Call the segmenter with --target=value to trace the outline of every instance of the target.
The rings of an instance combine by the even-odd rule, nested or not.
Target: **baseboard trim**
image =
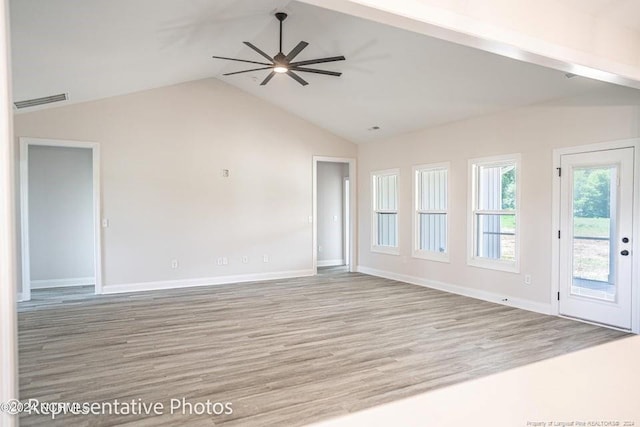
[[[334,259],[332,260],[327,260],[317,261],[317,266],[320,267],[340,266],[345,265],[345,261],[342,259]]]
[[[226,284],[241,283],[294,278],[311,276],[315,275],[315,271],[311,269],[309,270],[300,270],[262,273],[252,274],[220,276],[207,278],[146,282],[125,284],[107,285],[103,285],[102,294],[111,294],[146,291],[173,289],[204,286],[209,286]]]
[[[78,278],[60,279],[36,280],[31,280],[31,289],[57,288],[61,287],[84,286],[95,285],[95,277],[82,277]]]
[[[442,282],[430,280],[424,278],[397,273],[375,269],[364,266],[358,266],[357,271],[366,274],[416,285],[473,298],[539,313],[551,315],[551,305],[513,297],[500,295],[494,293]]]

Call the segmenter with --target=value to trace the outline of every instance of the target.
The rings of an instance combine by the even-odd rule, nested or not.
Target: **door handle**
[[[623,250],[619,253],[623,256],[627,256],[629,255],[629,251],[627,250]]]

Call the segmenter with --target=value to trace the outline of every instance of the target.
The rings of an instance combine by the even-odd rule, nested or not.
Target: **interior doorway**
[[[559,278],[557,300],[559,314],[565,316],[626,330],[632,330],[637,312],[637,304],[634,300],[633,278],[635,261],[633,255],[635,242],[633,225],[636,146],[606,148],[559,154],[559,253],[558,270]]]
[[[317,267],[335,267],[342,266],[349,271],[355,271],[354,225],[355,221],[355,159],[350,159],[326,157],[313,157],[313,215],[312,219],[313,227],[313,266],[317,273]]]
[[[22,259],[21,301],[30,301],[35,290],[44,295],[63,293],[68,294],[89,292],[98,294],[102,291],[101,274],[99,204],[99,146],[94,143],[27,138],[20,138],[21,247]]]

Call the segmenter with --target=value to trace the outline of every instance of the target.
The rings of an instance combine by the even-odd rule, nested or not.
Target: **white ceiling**
[[[640,30],[640,1],[636,0],[556,0],[565,6],[585,13],[595,18],[607,20],[632,29]]]
[[[562,72],[551,70],[293,1],[280,0],[13,0],[11,4],[12,56],[15,101],[68,92],[72,102],[96,99],[213,76],[268,101],[354,142],[364,142],[500,110],[580,93],[605,84],[581,78],[566,79]],[[302,60],[343,54],[348,60],[315,67],[344,72],[341,78],[300,73],[310,84],[304,88],[286,75],[278,75],[266,86],[259,86],[267,71],[223,77],[221,73],[254,67],[212,59],[211,54],[261,61],[261,57],[243,45],[241,41],[250,41],[271,55],[277,52],[277,22],[272,15],[277,9],[290,13],[284,27],[284,51],[288,51],[301,40],[311,43],[296,59]],[[368,131],[371,126],[380,126],[380,131]]]

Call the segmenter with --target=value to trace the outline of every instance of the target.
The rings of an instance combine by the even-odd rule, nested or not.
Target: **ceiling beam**
[[[640,89],[640,58],[637,53],[640,49],[640,29],[626,27],[613,19],[589,15],[556,0],[542,0],[534,2],[527,0],[469,0],[465,2],[426,0],[397,0],[393,2],[386,0],[299,0],[306,3],[389,25],[534,64],[598,80]]]

